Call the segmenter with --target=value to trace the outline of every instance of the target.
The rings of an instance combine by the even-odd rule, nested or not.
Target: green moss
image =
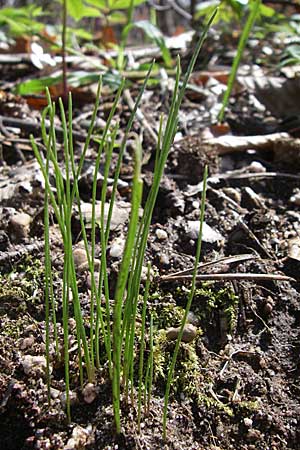
[[[27,302],[35,303],[36,299],[40,300],[43,299],[42,291],[43,287],[44,269],[40,260],[29,257],[28,256],[14,271],[9,274],[0,275],[0,314],[24,313],[27,309]]]
[[[257,412],[260,408],[261,410],[261,404],[257,401],[242,401],[237,404],[238,408],[244,412]]]
[[[232,289],[226,286],[209,282],[203,284],[195,290],[195,293],[192,305],[192,310],[198,319],[203,328],[210,327],[213,325],[222,326],[222,333],[232,334],[236,326],[238,299],[232,290]],[[186,301],[188,290],[186,287],[178,287],[174,293],[177,303],[186,303]]]
[[[199,369],[200,361],[196,351],[197,339],[196,340],[188,344],[181,342],[173,380],[172,385],[172,389],[174,393],[180,393],[182,392],[188,396],[192,396],[199,388],[202,378]],[[154,352],[154,375],[157,382],[161,382],[164,384],[168,373],[175,345],[175,341],[167,341],[165,330],[160,330],[155,339]],[[201,334],[201,330],[199,330],[199,335]]]

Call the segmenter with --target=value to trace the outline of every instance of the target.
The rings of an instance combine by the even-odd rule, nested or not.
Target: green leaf
[[[74,20],[78,21],[84,17],[98,17],[99,15],[99,10],[95,8],[85,5],[82,0],[67,0],[67,9],[68,13]]]
[[[45,26],[38,21],[33,19],[32,17],[37,17],[45,14],[43,13],[39,7],[37,8],[32,6],[21,8],[4,8],[0,10],[0,25],[8,25],[9,29],[12,34],[17,35],[28,33],[37,32],[41,30]]]
[[[67,0],[67,11],[68,13],[72,18],[76,20],[80,20],[83,17],[84,5],[82,1],[83,0]]]
[[[103,10],[105,10],[108,12],[114,10],[130,9],[129,8],[132,2],[129,0],[106,0],[108,1],[102,0],[87,0],[87,4],[88,3]],[[133,6],[136,6],[141,4],[145,2],[145,0],[134,0],[133,2]]]
[[[17,85],[15,90],[17,94],[22,95],[27,95],[44,91],[46,87],[49,87],[57,83],[62,80],[62,75],[55,75],[57,76],[50,77],[46,77],[38,79],[26,81]]]

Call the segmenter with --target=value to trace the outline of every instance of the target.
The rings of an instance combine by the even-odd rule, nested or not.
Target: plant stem
[[[244,50],[252,28],[255,22],[259,9],[262,0],[253,0],[252,3],[252,8],[248,16],[246,23],[239,41],[237,53],[234,59],[229,78],[227,88],[224,95],[222,103],[222,107],[218,117],[219,121],[222,122],[224,118],[225,113],[225,109],[227,106],[229,100],[240,63]]]
[[[180,344],[183,334],[184,329],[192,302],[195,290],[196,284],[196,279],[197,273],[201,250],[202,238],[203,224],[204,220],[205,204],[206,196],[207,178],[208,172],[206,166],[204,171],[203,180],[203,187],[201,203],[200,218],[200,227],[198,239],[197,244],[196,255],[193,274],[192,284],[184,314],[175,347],[173,355],[168,374],[165,395],[163,415],[163,438],[166,439],[166,433],[167,411],[168,404],[171,384],[173,378],[173,374],[176,362]]]
[[[67,23],[67,0],[63,0],[62,21],[62,66],[63,88],[63,92],[62,96],[65,105],[67,102],[68,95],[67,74],[66,51],[66,45]]]

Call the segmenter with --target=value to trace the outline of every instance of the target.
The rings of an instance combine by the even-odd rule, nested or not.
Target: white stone
[[[168,235],[166,231],[158,228],[155,233],[157,238],[160,240],[166,240],[168,237]]]
[[[244,423],[246,427],[251,428],[253,424],[253,423],[252,419],[248,418],[244,418]]]
[[[208,243],[214,243],[218,241],[220,241],[224,239],[222,235],[217,231],[216,231],[209,226],[209,225],[204,222],[203,224],[202,235],[202,241]],[[195,221],[188,221],[187,226],[186,232],[189,237],[194,240],[197,240],[199,235],[200,225],[199,221]]]
[[[123,237],[119,237],[115,239],[114,239],[111,245],[111,247],[109,253],[112,258],[120,259],[122,257],[125,245],[125,240]]]

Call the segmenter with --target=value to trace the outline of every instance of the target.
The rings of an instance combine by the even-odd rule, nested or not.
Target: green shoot
[[[121,430],[120,423],[120,390],[121,368],[122,332],[121,334],[123,299],[128,277],[136,235],[138,224],[139,212],[142,196],[142,190],[143,184],[141,178],[141,167],[142,155],[140,143],[138,141],[135,150],[135,164],[132,193],[131,214],[126,243],[117,283],[115,295],[115,301],[113,319],[113,397],[114,413],[116,428],[116,432],[119,434]]]
[[[142,392],[142,387],[146,385],[143,382],[144,360],[145,338],[145,325],[146,315],[147,303],[149,292],[150,283],[151,267],[150,263],[148,263],[147,273],[147,277],[144,295],[143,299],[142,318],[142,323],[140,343],[139,369],[138,393],[138,432],[140,433],[141,412]]]
[[[235,80],[242,56],[247,42],[252,28],[255,22],[261,4],[261,0],[254,0],[252,3],[252,7],[247,19],[246,23],[240,38],[238,46],[237,53],[234,59],[229,78],[227,88],[224,95],[222,103],[222,107],[218,117],[219,121],[222,122],[224,118],[225,112],[232,90],[233,86]]]
[[[196,279],[198,268],[201,250],[202,238],[202,234],[204,218],[206,196],[207,174],[208,176],[207,165],[204,170],[203,181],[203,187],[201,203],[200,218],[200,227],[197,245],[195,261],[192,282],[187,303],[175,347],[173,355],[168,374],[165,395],[163,415],[163,437],[165,440],[166,436],[167,410],[169,399],[170,389],[173,377],[176,362],[179,350],[180,343],[182,338],[184,329],[192,302],[196,286]]]

